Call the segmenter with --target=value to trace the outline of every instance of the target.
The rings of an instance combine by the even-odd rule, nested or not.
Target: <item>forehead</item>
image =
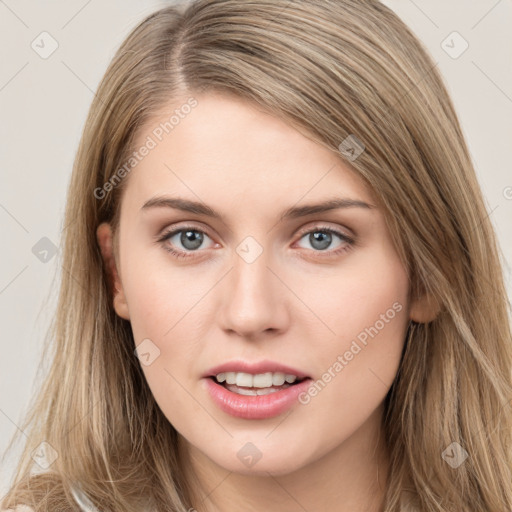
[[[170,193],[215,204],[221,209],[231,205],[243,208],[271,208],[276,203],[290,205],[304,198],[307,203],[335,195],[372,202],[372,194],[366,184],[347,165],[341,156],[319,144],[281,118],[271,115],[256,105],[240,98],[216,93],[193,95],[196,103],[193,108],[182,108],[190,96],[168,104],[139,131],[135,147],[152,146],[130,172],[126,200],[139,208],[152,196]]]

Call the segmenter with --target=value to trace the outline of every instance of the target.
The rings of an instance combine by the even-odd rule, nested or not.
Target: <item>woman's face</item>
[[[408,303],[408,281],[389,234],[382,211],[378,209],[369,189],[348,167],[342,157],[323,148],[278,118],[269,116],[245,101],[217,94],[195,96],[198,104],[168,132],[158,130],[180,104],[173,104],[139,134],[137,147],[152,146],[130,172],[122,201],[114,305],[117,314],[130,321],[142,368],[156,402],[190,448],[231,472],[283,474],[297,470],[346,444],[353,434],[379,422],[383,402],[397,371],[409,319],[420,314],[420,306]],[[111,256],[109,225],[101,225],[97,235],[106,260]],[[239,386],[215,383],[211,375],[228,371]],[[280,385],[285,375],[306,376],[308,380],[287,387]],[[331,209],[314,208],[330,200],[347,200]]]

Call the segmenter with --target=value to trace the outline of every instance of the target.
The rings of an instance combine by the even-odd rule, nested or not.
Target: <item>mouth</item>
[[[268,372],[263,374],[248,374],[232,372],[223,372],[213,375],[206,375],[203,380],[206,384],[205,388],[211,399],[223,412],[235,417],[250,420],[256,420],[272,418],[278,416],[299,403],[301,394],[306,393],[313,380],[309,377],[290,374]]]
[[[268,372],[260,374],[252,374],[241,372],[222,372],[215,375],[210,375],[208,378],[218,385],[223,387],[233,393],[246,396],[260,396],[272,394],[297,385],[306,380],[310,380],[310,377],[301,377],[291,374],[287,374],[280,372]]]

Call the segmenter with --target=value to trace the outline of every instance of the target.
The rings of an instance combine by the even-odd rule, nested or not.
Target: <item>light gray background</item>
[[[0,273],[0,306],[3,334],[1,344],[0,373],[0,453],[4,452],[7,442],[15,431],[29,400],[37,389],[36,373],[42,339],[55,305],[56,289],[61,271],[54,256],[45,264],[33,254],[32,247],[45,236],[59,247],[65,196],[74,157],[88,109],[99,81],[116,49],[131,29],[150,12],[169,3],[146,0],[72,0],[53,0],[42,3],[23,0],[0,0],[0,42],[2,50],[2,65],[0,69],[1,147],[0,231],[2,242]],[[505,267],[508,293],[512,297],[511,269],[512,251],[512,176],[509,151],[512,141],[512,2],[508,0],[434,0],[384,0],[413,30],[428,48],[444,77],[457,109],[487,203],[489,215],[497,231],[502,250],[508,261]],[[30,46],[46,30],[58,43],[58,49],[46,59],[41,58]],[[470,45],[458,58],[449,57],[441,43],[456,30]],[[16,451],[0,468],[0,497],[5,493],[12,473]],[[460,49],[460,41],[448,39],[446,44]],[[54,290],[50,290],[54,273],[57,277]]]

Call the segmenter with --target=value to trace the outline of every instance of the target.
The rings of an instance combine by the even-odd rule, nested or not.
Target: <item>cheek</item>
[[[182,412],[187,411],[184,417],[201,414],[201,409],[197,402],[190,399],[189,393],[194,394],[198,391],[192,388],[197,379],[193,372],[201,350],[197,324],[194,320],[201,310],[202,304],[201,297],[205,296],[205,279],[194,279],[192,273],[172,266],[171,262],[166,262],[165,254],[149,261],[147,254],[143,264],[136,253],[132,253],[133,259],[126,263],[126,284],[123,283],[129,306],[131,326],[136,347],[144,347],[151,355],[151,363],[146,365],[140,355],[141,367],[153,397],[170,422],[177,428],[183,428],[181,422]]]
[[[201,353],[201,341],[205,339],[203,331],[204,327],[199,320],[207,314],[205,308],[208,302],[207,292],[215,283],[215,276],[209,276],[207,269],[201,277],[197,271],[179,267],[172,263],[163,249],[147,251],[139,250],[135,246],[131,252],[127,245],[126,254],[130,255],[123,263],[123,285],[127,299],[130,313],[130,321],[134,339],[134,349],[138,347],[139,356],[145,377],[155,399],[163,411],[188,410],[195,413],[197,405],[184,390],[183,385],[189,387],[198,383],[198,379],[196,365]],[[150,364],[145,365],[140,353],[151,353]]]
[[[339,271],[320,272],[315,275],[301,275],[299,287],[302,291],[308,306],[313,314],[322,321],[325,328],[322,332],[326,338],[351,339],[380,320],[382,315],[393,321],[386,322],[386,330],[397,332],[402,330],[406,322],[399,313],[408,311],[408,281],[405,271],[394,255],[367,254],[352,260],[345,266],[340,264]]]
[[[302,286],[311,290],[307,295],[307,304],[315,315],[311,325],[322,326],[322,330],[317,330],[315,345],[315,358],[317,362],[317,374],[321,375],[325,372],[336,375],[329,386],[345,395],[345,399],[357,405],[357,398],[364,389],[378,397],[393,381],[399,364],[408,323],[408,281],[405,271],[393,253],[376,253],[354,260],[354,264],[341,267],[339,272],[315,279],[315,286],[311,286],[311,276],[303,277]]]
[[[408,321],[408,283],[406,273],[396,257],[387,255],[366,260],[362,258],[352,267],[341,270],[335,279],[321,281],[309,296],[308,304],[329,328],[324,330],[326,335],[316,340],[315,351],[319,380],[309,397],[304,397],[304,404],[308,403],[321,415],[326,414],[325,421],[333,421],[333,425],[344,425],[349,430],[355,428],[379,406],[396,376],[403,348]],[[348,411],[352,417],[348,421]]]
[[[171,339],[173,332],[186,322],[190,313],[194,314],[195,306],[207,292],[208,279],[201,278],[194,271],[181,268],[171,261],[171,256],[167,254],[163,248],[156,247],[146,248],[138,248],[135,243],[126,243],[126,256],[123,262],[123,286],[128,303],[130,315],[130,320],[136,343],[145,338],[150,338],[168,343]]]

